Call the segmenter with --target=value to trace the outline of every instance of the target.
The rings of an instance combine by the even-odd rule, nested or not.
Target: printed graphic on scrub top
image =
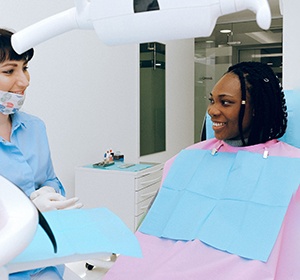
[[[159,10],[159,5],[157,0],[134,0],[134,11],[135,13],[142,12],[147,12],[157,10]]]

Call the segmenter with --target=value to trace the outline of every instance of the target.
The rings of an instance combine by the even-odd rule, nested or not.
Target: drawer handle
[[[149,185],[160,182],[161,181],[161,177],[157,178],[155,178],[155,179],[143,182],[141,182],[141,185]]]
[[[147,209],[148,207],[149,206],[144,206],[139,209],[142,210],[142,211]]]
[[[163,167],[161,167],[157,169],[152,171],[149,171],[149,173],[147,173],[147,175],[155,173],[160,171],[163,170]]]
[[[157,192],[157,190],[149,193],[143,194],[140,196],[143,198],[152,196],[156,194]]]

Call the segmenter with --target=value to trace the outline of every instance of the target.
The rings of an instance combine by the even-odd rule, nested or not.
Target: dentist
[[[39,118],[20,111],[26,96],[26,90],[29,85],[30,77],[28,70],[28,63],[32,58],[35,50],[31,49],[20,55],[15,52],[11,45],[11,37],[13,33],[5,29],[0,29],[0,174],[12,182],[25,192],[25,193],[41,212],[62,209],[80,208],[82,205],[78,202],[78,198],[65,199],[65,189],[55,174],[51,158],[45,125]],[[61,275],[63,270],[63,266],[59,266],[12,274],[9,279],[62,279]]]

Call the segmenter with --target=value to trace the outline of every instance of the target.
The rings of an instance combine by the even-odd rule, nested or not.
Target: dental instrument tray
[[[104,168],[108,166],[110,166],[114,164],[114,161],[100,161],[102,162],[94,163],[93,166],[95,168]]]

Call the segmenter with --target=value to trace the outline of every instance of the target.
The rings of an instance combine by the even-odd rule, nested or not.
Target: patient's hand
[[[78,202],[79,199],[76,197],[72,197],[74,198],[67,199],[63,196],[60,194],[55,192],[54,188],[47,186],[45,186],[36,191],[33,192],[30,196],[30,198],[37,208],[42,212],[51,211],[51,210],[72,209],[77,209],[83,207],[82,203]]]

